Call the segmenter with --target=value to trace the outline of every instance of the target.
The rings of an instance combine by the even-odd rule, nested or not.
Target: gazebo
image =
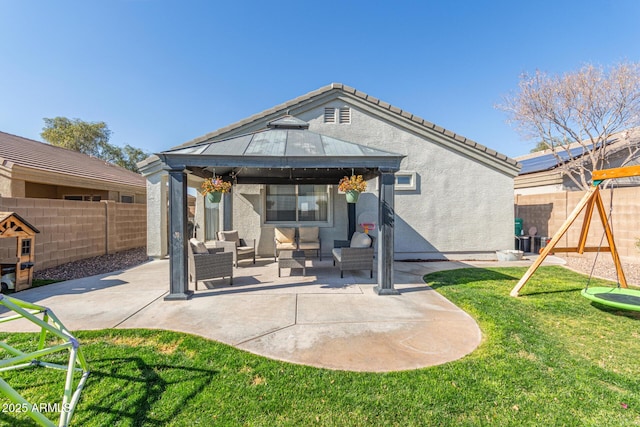
[[[378,178],[377,285],[374,290],[380,295],[398,294],[394,287],[393,267],[394,253],[394,194],[395,174],[399,169],[404,155],[371,148],[309,131],[309,124],[292,116],[285,116],[268,123],[267,129],[218,141],[208,141],[165,151],[157,154],[169,176],[169,226],[170,292],[164,300],[182,300],[190,298],[193,292],[188,289],[187,237],[187,175],[192,174],[202,178],[208,178],[214,174],[239,184],[335,184],[345,175],[358,174],[367,179]],[[224,213],[225,217],[231,216],[231,194],[225,194]]]

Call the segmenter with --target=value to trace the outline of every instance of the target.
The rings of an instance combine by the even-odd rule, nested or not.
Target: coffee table
[[[303,268],[303,276],[306,275],[306,257],[304,251],[290,251],[284,250],[279,253],[278,262],[278,277],[281,277],[281,268]]]

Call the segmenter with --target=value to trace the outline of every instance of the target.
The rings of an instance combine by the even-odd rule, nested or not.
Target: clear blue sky
[[[523,140],[505,121],[505,115],[493,107],[504,95],[516,89],[520,74],[538,69],[552,73],[572,72],[587,62],[607,66],[625,60],[640,61],[640,0],[592,0],[482,1],[464,0],[422,1],[330,0],[320,1],[270,1],[58,0],[54,1],[0,0],[0,130],[40,141],[44,117],[64,116],[89,121],[105,121],[113,132],[111,143],[122,146],[128,143],[151,153],[165,150],[333,82],[344,83],[509,156],[527,153],[534,144]]]

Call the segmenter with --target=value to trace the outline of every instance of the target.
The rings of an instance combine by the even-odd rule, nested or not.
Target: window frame
[[[415,171],[401,170],[395,173],[394,189],[397,191],[415,191],[417,187],[417,175]],[[398,176],[410,176],[410,184],[398,184]]]
[[[264,226],[290,226],[294,227],[305,226],[333,227],[333,198],[334,190],[333,185],[326,185],[327,203],[327,221],[298,221],[298,203],[299,185],[309,185],[307,184],[272,184],[275,185],[282,185],[295,186],[296,188],[295,192],[296,198],[295,204],[296,208],[296,220],[274,221],[267,221],[267,186],[271,184],[264,184],[261,189],[262,201],[262,205],[261,224]]]

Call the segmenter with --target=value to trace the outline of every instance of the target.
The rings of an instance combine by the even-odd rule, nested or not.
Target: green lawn
[[[316,425],[331,426],[625,426],[640,425],[640,313],[623,313],[596,307],[579,295],[586,278],[559,267],[540,268],[518,299],[507,296],[525,269],[509,268],[455,270],[427,275],[425,281],[477,319],[485,337],[479,349],[461,360],[426,369],[384,374],[338,372],[273,361],[191,335],[143,330],[108,330],[77,333],[92,371],[72,422],[77,426],[191,426],[195,425],[298,426]],[[33,370],[8,373],[3,377],[34,403],[58,401],[64,380],[60,372]],[[36,340],[35,334],[5,334],[0,338],[20,347]],[[20,426],[23,419],[5,413],[0,415],[2,425]]]

